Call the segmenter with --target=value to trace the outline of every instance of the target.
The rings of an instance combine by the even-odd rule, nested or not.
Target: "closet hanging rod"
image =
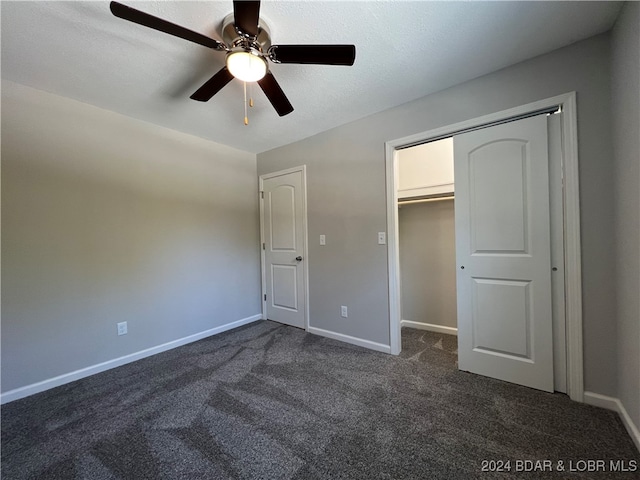
[[[448,195],[450,196],[435,197],[419,199],[411,200],[400,200],[398,201],[398,205],[404,205],[422,203],[439,201],[450,200],[454,200],[454,195]]]

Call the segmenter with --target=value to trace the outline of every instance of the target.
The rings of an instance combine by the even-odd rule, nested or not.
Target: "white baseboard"
[[[261,319],[263,314],[258,314],[252,316],[201,332],[166,343],[104,362],[61,375],[29,385],[5,392],[0,395],[0,404],[4,404],[16,400],[53,388],[123,365],[208,337]]]
[[[390,346],[355,337],[326,330],[315,327],[309,326],[307,331],[310,333],[333,339],[341,341],[373,350],[386,353],[390,353]]]
[[[453,335],[457,335],[457,328],[438,325],[426,323],[407,320],[401,320],[401,328],[406,327],[429,331],[433,332]]]
[[[618,398],[607,396],[592,392],[586,391],[584,393],[584,403],[614,411],[619,414],[624,425],[636,446],[640,452],[640,431],[631,418],[623,404]]]

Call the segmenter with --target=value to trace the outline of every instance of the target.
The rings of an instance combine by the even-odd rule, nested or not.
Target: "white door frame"
[[[308,269],[308,247],[307,212],[307,194],[306,165],[302,165],[296,167],[261,175],[259,177],[259,193],[260,229],[261,276],[261,294],[262,316],[263,321],[267,319],[267,305],[265,297],[266,293],[266,275],[265,252],[264,247],[265,243],[264,226],[264,209],[263,186],[266,179],[272,178],[296,172],[302,172],[302,186],[303,190],[302,194],[303,236],[303,263],[302,261],[305,300],[304,317],[305,331],[309,330],[309,292]]]
[[[390,340],[391,353],[398,355],[401,350],[401,302],[400,291],[397,195],[398,183],[398,166],[396,151],[402,148],[430,141],[462,131],[483,126],[559,106],[564,114],[562,122],[562,139],[564,188],[563,192],[564,208],[564,216],[566,339],[567,365],[567,393],[572,400],[582,402],[584,393],[583,364],[581,253],[579,187],[576,97],[575,91],[469,120],[386,142],[385,148],[388,249]]]

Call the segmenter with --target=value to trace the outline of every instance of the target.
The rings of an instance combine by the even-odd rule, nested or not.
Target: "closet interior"
[[[397,151],[398,179],[398,209],[402,326],[457,335],[456,259],[455,255],[453,137],[435,141]]]

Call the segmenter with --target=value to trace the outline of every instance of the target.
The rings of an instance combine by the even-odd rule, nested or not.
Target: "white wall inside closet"
[[[402,302],[402,326],[455,334],[457,325],[454,213],[454,203],[452,199],[444,200],[399,204],[399,247]],[[449,138],[398,151],[399,197],[402,201],[424,196],[453,194],[453,138]]]
[[[399,177],[398,194],[399,199],[433,195],[442,195],[454,192],[453,138],[447,138],[437,141],[431,142],[400,150],[398,154],[398,173]]]

